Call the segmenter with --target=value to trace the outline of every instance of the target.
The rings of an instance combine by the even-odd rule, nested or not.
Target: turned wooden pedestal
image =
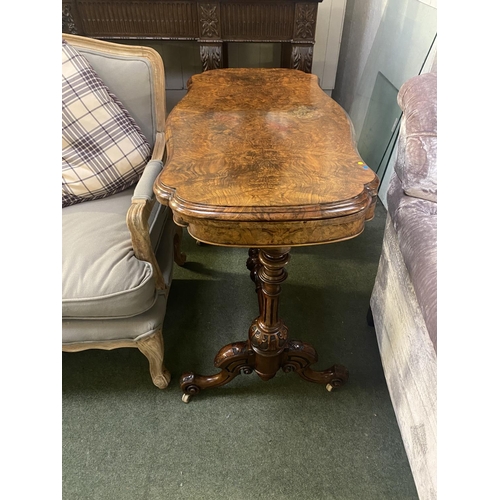
[[[215,245],[250,247],[247,267],[257,290],[259,315],[250,325],[248,339],[222,347],[214,359],[219,372],[210,376],[187,373],[182,375],[181,382],[185,403],[200,390],[224,385],[241,373],[256,372],[263,381],[272,379],[279,369],[297,374],[307,381],[324,384],[330,390],[342,386],[348,379],[348,369],[338,364],[322,372],[310,368],[317,360],[317,353],[309,343],[288,339],[288,328],[278,314],[281,287],[287,276],[285,267],[289,261],[291,247],[327,243],[352,238],[361,233],[365,222],[373,217],[379,180],[359,156],[353,141],[349,119],[343,110],[319,88],[316,76],[292,69],[225,69],[208,71],[192,77],[187,94],[169,115],[167,122],[167,162],[155,185],[155,192],[159,201],[170,206],[176,223],[187,228],[190,234],[199,241]]]
[[[309,382],[324,383],[329,391],[341,386],[348,380],[348,371],[343,365],[335,365],[325,371],[314,371],[309,367],[319,359],[312,345],[301,341],[288,339],[288,329],[279,315],[279,303],[281,287],[287,276],[285,266],[289,260],[289,247],[284,248],[250,249],[247,264],[258,295],[259,315],[250,326],[248,340],[227,345],[220,350],[215,358],[214,365],[221,370],[218,374],[211,376],[204,376],[186,373],[181,376],[181,388],[184,392],[183,401],[187,402],[202,389],[221,386],[229,382],[239,374],[251,374],[254,370],[262,380],[267,381],[274,377],[280,367],[285,373],[294,372]]]

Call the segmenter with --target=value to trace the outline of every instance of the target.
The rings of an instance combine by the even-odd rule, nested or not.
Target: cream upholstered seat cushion
[[[133,187],[112,196],[62,208],[62,243],[63,253],[62,284],[62,318],[96,319],[130,317],[143,313],[153,306],[157,294],[151,263],[137,260],[132,249],[130,235],[126,222],[126,215],[133,193]],[[162,220],[157,220],[157,224],[163,224]]]

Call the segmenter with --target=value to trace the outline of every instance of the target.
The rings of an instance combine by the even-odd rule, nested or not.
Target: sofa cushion
[[[123,190],[137,182],[151,154],[151,147],[133,119],[117,98],[110,92],[85,58],[72,46],[63,39],[62,46],[62,196],[63,207],[89,200],[98,199],[108,196]]]
[[[155,283],[151,264],[137,259],[132,249],[130,235],[126,222],[126,216],[133,193],[132,188],[109,197],[67,207],[62,209],[62,314],[63,318],[79,318],[83,319],[131,317],[146,311],[154,304],[156,297]]]
[[[395,170],[402,183],[404,191],[407,195],[432,201],[437,202],[437,75],[433,73],[426,73],[412,78],[403,84],[398,94],[398,103],[403,111],[398,148],[398,155]]]
[[[427,329],[435,350],[437,351],[437,203],[406,195],[401,182],[397,175],[392,176],[387,195],[388,208],[397,236],[402,256],[414,287],[417,300],[420,306]]]

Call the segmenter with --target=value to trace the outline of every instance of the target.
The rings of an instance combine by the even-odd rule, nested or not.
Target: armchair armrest
[[[156,178],[162,170],[163,166],[163,162],[160,160],[150,160],[146,166],[144,171],[137,185],[136,185],[132,199],[132,203],[136,200],[144,200],[151,201],[155,200],[155,196],[153,190],[153,185]]]
[[[153,153],[152,158],[148,163],[134,191],[131,202],[131,205],[127,213],[127,223],[131,236],[132,246],[136,257],[141,260],[151,263],[155,279],[155,284],[157,289],[166,289],[166,285],[160,268],[153,249],[149,232],[149,226],[148,222],[151,212],[156,200],[153,190],[153,185],[156,178],[163,168],[163,156],[165,152],[165,142],[161,134],[157,139]]]

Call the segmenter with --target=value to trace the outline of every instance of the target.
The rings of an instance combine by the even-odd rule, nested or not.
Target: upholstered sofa
[[[163,324],[172,276],[173,262],[183,265],[185,257],[180,252],[181,229],[173,223],[171,209],[157,202],[153,192],[153,182],[161,171],[166,154],[165,131],[166,116],[164,67],[160,55],[149,47],[128,46],[71,35],[63,35],[63,197],[62,222],[62,351],[71,352],[93,349],[137,348],[147,357],[153,384],[162,389],[169,385],[170,375],[164,364]],[[107,163],[100,169],[96,168],[97,137],[105,137],[100,149],[107,148],[106,155],[99,156],[103,163],[124,155],[132,141],[118,129],[118,124],[148,144],[142,167],[126,177],[112,177],[111,173],[119,171],[115,162],[112,169]],[[100,120],[104,122],[90,132],[85,127]],[[114,109],[117,115],[108,120],[108,116]],[[103,190],[106,179],[111,181]],[[64,177],[67,171],[74,177]],[[80,117],[91,117],[85,122]]]
[[[432,72],[413,77],[402,85],[398,95],[398,102],[403,112],[394,174],[391,178],[387,196],[388,211],[381,257],[370,303],[372,319],[375,327],[382,362],[389,391],[420,500],[435,499],[437,494],[436,477],[437,473],[436,454],[437,336],[437,74]]]

